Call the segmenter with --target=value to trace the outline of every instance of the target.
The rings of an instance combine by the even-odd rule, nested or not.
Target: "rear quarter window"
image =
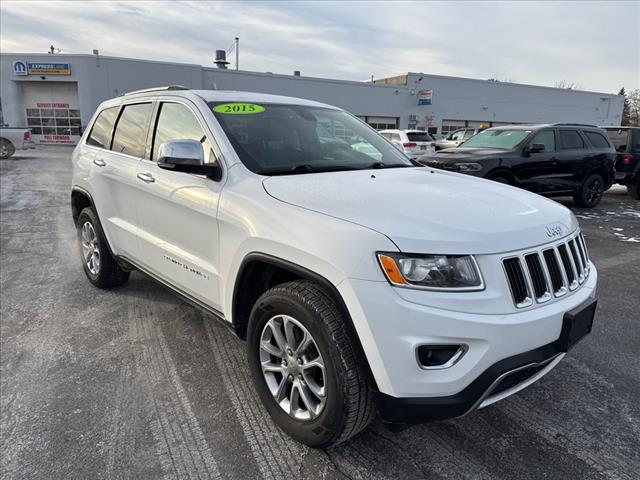
[[[95,121],[87,138],[86,143],[89,145],[101,148],[109,148],[110,146],[112,132],[114,123],[116,119],[119,107],[112,107],[101,111]]]
[[[606,139],[604,135],[598,132],[590,131],[584,131],[585,135],[593,147],[600,149],[611,148],[610,142]]]

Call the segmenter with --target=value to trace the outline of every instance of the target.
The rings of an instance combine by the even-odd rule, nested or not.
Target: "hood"
[[[465,147],[464,146],[451,149],[441,150],[431,157],[432,159],[442,161],[450,161],[482,157],[502,156],[509,152],[509,150],[494,149],[486,148],[481,148]]]
[[[574,231],[578,225],[572,213],[560,204],[517,188],[469,176],[425,168],[399,168],[375,170],[335,172],[269,177],[262,182],[268,194],[281,201],[367,227],[386,235],[404,252],[454,254],[483,254],[504,252],[543,244],[553,240],[547,236],[546,226],[561,224],[563,236]]]

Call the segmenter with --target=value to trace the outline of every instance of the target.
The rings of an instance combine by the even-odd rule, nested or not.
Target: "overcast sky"
[[[66,53],[90,53],[94,48],[106,55],[173,61],[212,66],[214,50],[228,48],[236,35],[240,37],[240,69],[286,73],[301,69],[303,75],[357,80],[410,71],[486,79],[490,78],[550,86],[559,81],[573,82],[583,89],[616,93],[622,85],[628,90],[640,87],[640,2],[443,2],[282,2],[83,2],[77,1],[41,3],[3,0],[1,4],[0,36],[2,52],[45,52],[51,43]]]

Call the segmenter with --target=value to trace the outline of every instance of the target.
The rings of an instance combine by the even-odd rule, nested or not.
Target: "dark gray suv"
[[[417,160],[428,166],[482,177],[516,186],[546,196],[573,196],[576,205],[589,208],[595,207],[614,180],[616,152],[605,131],[595,126],[574,124],[545,124],[541,125],[515,125],[489,128],[475,135],[458,147],[439,151],[432,155],[424,155]]]

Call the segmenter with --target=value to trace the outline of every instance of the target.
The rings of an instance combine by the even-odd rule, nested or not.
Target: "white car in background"
[[[435,153],[435,141],[427,132],[419,130],[409,130],[391,129],[378,132],[389,140],[398,148],[411,158],[416,159],[424,154]]]

